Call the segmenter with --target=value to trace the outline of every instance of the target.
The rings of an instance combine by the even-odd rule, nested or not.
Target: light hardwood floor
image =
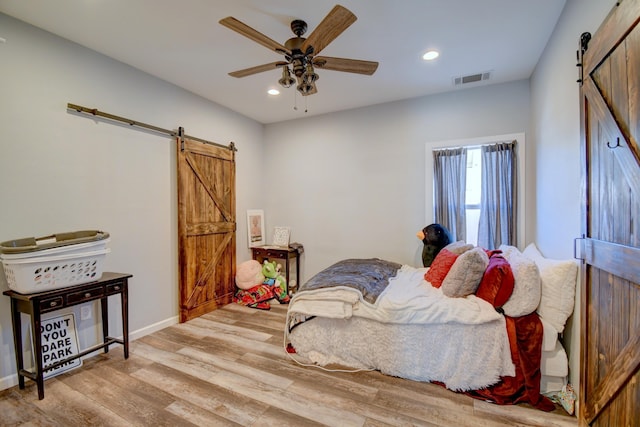
[[[85,426],[90,425],[139,426],[182,425],[219,426],[489,426],[577,426],[577,421],[558,407],[555,412],[546,413],[524,405],[501,406],[473,399],[432,384],[416,382],[383,375],[377,372],[341,373],[300,366],[290,359],[283,349],[283,329],[287,306],[272,305],[271,311],[260,311],[232,304],[184,324],[176,325],[131,342],[129,359],[124,361],[121,346],[112,347],[109,353],[86,359],[82,367],[47,380],[45,384],[45,399],[38,400],[35,384],[29,380],[24,391],[16,387],[0,392],[0,426]]]

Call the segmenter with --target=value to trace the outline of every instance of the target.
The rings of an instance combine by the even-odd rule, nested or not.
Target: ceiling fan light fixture
[[[305,83],[312,84],[319,79],[319,77],[314,71],[311,61],[308,61],[306,67],[305,72],[303,75],[303,80]]]
[[[283,71],[282,73],[282,77],[278,82],[282,87],[288,88],[295,84],[295,80],[291,75],[289,68],[287,66],[283,66],[285,67],[282,67]]]
[[[309,83],[304,81],[298,85],[297,89],[301,94],[306,95],[310,93],[314,90],[315,86],[313,83]]]

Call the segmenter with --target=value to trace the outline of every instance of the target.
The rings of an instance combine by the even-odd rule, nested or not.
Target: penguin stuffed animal
[[[452,242],[451,236],[448,230],[440,224],[430,224],[417,233],[417,237],[424,243],[422,254],[423,267],[429,267],[440,250]]]

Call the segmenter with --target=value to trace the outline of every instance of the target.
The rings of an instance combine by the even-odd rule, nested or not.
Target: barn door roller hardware
[[[577,59],[577,63],[576,65],[579,69],[579,77],[577,81],[578,83],[582,84],[583,80],[583,57],[588,47],[588,44],[591,39],[591,33],[585,32],[581,34],[579,41],[579,49],[576,53]]]
[[[179,127],[178,130],[178,138],[180,142],[180,151],[184,151],[185,147],[185,140],[184,129],[183,127]]]
[[[67,105],[67,109],[77,111],[75,112],[90,114],[94,116],[106,118],[107,119],[113,121],[125,123],[129,125],[146,129],[159,133],[166,134],[172,137],[180,137],[182,151],[184,148],[184,140],[185,138],[212,145],[231,150],[232,151],[237,151],[233,142],[226,146],[213,142],[184,134],[184,128],[180,127],[178,132],[151,125],[126,118],[103,112],[98,110],[85,107],[69,103]]]

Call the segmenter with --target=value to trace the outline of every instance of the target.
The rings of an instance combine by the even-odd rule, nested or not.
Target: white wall
[[[557,258],[568,258],[573,256],[573,239],[580,236],[580,164],[580,121],[578,71],[576,64],[576,52],[580,35],[587,30],[593,34],[616,2],[615,0],[568,0],[557,26],[531,78],[532,122],[532,132],[536,142],[535,153],[537,202],[535,240],[546,256]]]
[[[530,98],[528,80],[498,85],[480,87],[276,124],[266,125],[266,165],[270,165],[264,179],[268,193],[275,196],[265,201],[265,216],[268,240],[274,225],[287,225],[292,227],[292,240],[301,242],[305,248],[303,279],[307,279],[337,260],[350,257],[377,257],[413,265],[421,265],[420,256],[423,244],[415,236],[416,232],[433,221],[431,202],[425,200],[425,150],[428,145],[450,139],[463,139],[524,132],[528,131]]]
[[[106,259],[105,270],[132,273],[129,298],[131,332],[141,334],[176,320],[178,312],[177,259],[176,150],[171,137],[137,130],[126,125],[116,125],[68,112],[65,105],[70,102],[168,129],[185,128],[187,134],[224,144],[234,141],[238,148],[237,157],[238,261],[251,258],[246,246],[245,209],[261,203],[262,191],[256,184],[261,176],[263,128],[260,124],[116,61],[0,14],[0,29],[7,42],[0,45],[2,76],[0,80],[0,198],[0,241],[81,229],[103,229],[111,234],[110,253]],[[3,295],[0,299],[0,389],[16,384],[15,366],[9,299]],[[119,311],[115,306],[110,319],[112,331],[120,331]],[[7,289],[4,275],[0,274],[0,292]],[[79,326],[81,337],[96,335],[84,333],[85,323]]]
[[[536,186],[536,224],[534,238],[544,256],[560,259],[573,258],[573,239],[581,235],[580,154],[580,121],[578,71],[576,64],[576,52],[580,35],[586,31],[594,33],[615,4],[616,0],[568,0],[554,32],[531,78],[531,107],[532,113],[531,126],[536,148],[532,164],[535,168]],[[573,315],[565,329],[565,345],[570,348],[570,382],[577,388],[579,381],[579,329],[580,295],[579,288]]]

